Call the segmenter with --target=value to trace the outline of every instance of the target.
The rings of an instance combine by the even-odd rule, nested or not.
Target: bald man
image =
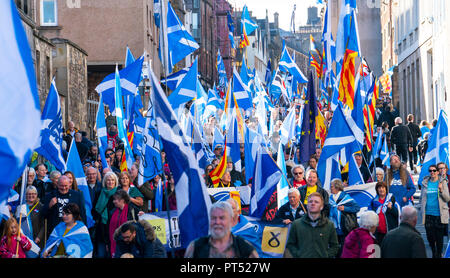
[[[425,244],[421,236],[420,232],[417,231],[415,227],[417,223],[417,217],[418,219],[417,210],[412,206],[406,206],[402,208],[401,217],[401,222],[399,227],[388,232],[381,244],[381,258],[427,258]]]

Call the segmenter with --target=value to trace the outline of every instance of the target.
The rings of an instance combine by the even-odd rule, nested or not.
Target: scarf
[[[344,196],[338,204],[336,199],[336,202],[333,195],[331,195],[329,199],[330,211],[330,217],[329,217],[333,222],[336,228],[341,229],[341,212],[338,208],[338,207],[349,203],[355,201],[347,194],[342,194],[342,192],[341,192],[340,196]]]
[[[109,228],[109,233],[111,245],[111,254],[113,258],[115,256],[114,255],[116,247],[116,243],[114,239],[114,233],[116,230],[118,228],[124,223],[128,221],[128,216],[127,218],[128,212],[128,204],[127,205],[126,203],[121,211],[117,208],[114,212],[111,217]]]
[[[107,224],[108,218],[107,204],[112,195],[117,191],[117,187],[113,188],[114,189],[109,190],[106,188],[102,188],[99,198],[95,207],[95,209],[101,216],[101,223],[106,224]]]
[[[385,200],[383,204],[379,203],[381,204],[376,210],[376,214],[379,215],[381,210],[385,215],[388,208],[388,204],[389,204],[392,197],[393,196],[392,193],[388,193],[390,194],[386,195],[384,200]],[[377,200],[379,200],[381,198],[378,196]]]

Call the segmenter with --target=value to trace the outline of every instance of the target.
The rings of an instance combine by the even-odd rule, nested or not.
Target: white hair
[[[363,212],[360,217],[360,225],[361,227],[369,230],[373,227],[377,227],[379,222],[379,218],[377,214],[373,211],[370,210]]]
[[[230,203],[225,201],[219,201],[213,204],[212,205],[210,209],[210,215],[216,209],[220,209],[225,211],[229,214],[232,219],[234,215],[232,207]]]
[[[290,188],[288,191],[288,196],[293,193],[297,196],[300,196],[300,193],[298,189],[296,188]]]
[[[29,185],[26,189],[26,193],[30,192],[37,193],[38,193],[38,192],[35,186],[30,185],[30,187]]]
[[[402,118],[401,117],[397,117],[396,119],[395,117],[395,124],[402,124],[403,122]]]
[[[302,169],[303,173],[305,173],[305,169],[303,165],[299,164],[300,165],[295,165],[291,170],[293,176],[294,174],[295,169],[299,168]]]

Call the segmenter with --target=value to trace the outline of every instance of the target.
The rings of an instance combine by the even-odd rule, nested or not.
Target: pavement
[[[421,234],[425,244],[428,258],[432,258],[432,252],[427,240],[425,228],[423,224],[422,223],[422,214],[420,211],[420,205],[419,201],[421,192],[417,186],[417,182],[419,178],[419,172],[418,174],[414,174],[412,175],[414,183],[416,186],[416,192],[414,195],[414,205],[415,207],[418,211],[418,221],[416,227],[416,228]],[[444,239],[443,254],[444,256],[446,250],[449,243],[449,237],[448,234]]]

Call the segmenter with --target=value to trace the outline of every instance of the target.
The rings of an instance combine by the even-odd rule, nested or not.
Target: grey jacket
[[[441,220],[441,223],[445,224],[449,224],[449,215],[448,204],[447,204],[450,200],[449,187],[448,189],[447,179],[439,176],[439,182],[443,187],[442,192],[439,192],[439,199],[438,197]],[[431,177],[427,176],[422,182],[421,196],[420,197],[421,209],[423,224],[425,224],[425,211],[427,200],[427,195],[428,183]]]

